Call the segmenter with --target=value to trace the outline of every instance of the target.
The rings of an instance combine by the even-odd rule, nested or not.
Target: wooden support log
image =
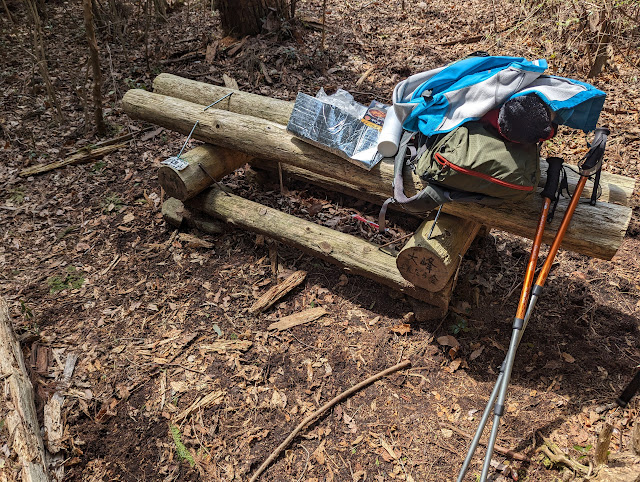
[[[410,246],[402,250],[397,261],[397,266],[401,274],[408,280],[420,287],[432,291],[440,291],[450,279],[464,254],[481,226],[476,222],[462,219],[442,213],[438,221],[438,227],[431,240],[426,240],[428,230],[424,231],[424,223],[410,241]],[[345,180],[336,180],[293,166],[280,165],[284,173],[331,190],[341,192],[361,199],[380,204],[384,200],[357,189],[357,187]],[[169,198],[163,205],[162,210],[165,221],[179,228],[185,218],[189,221],[188,211],[176,198]],[[224,172],[224,167],[218,157],[200,155],[199,162],[218,172]],[[278,162],[257,160],[256,165],[278,171]],[[194,162],[190,155],[185,155],[185,161],[188,157],[190,164]],[[166,190],[170,192],[163,182],[160,183]],[[208,146],[210,151],[216,151],[214,147]],[[230,170],[233,163],[227,163]],[[192,170],[190,165],[185,171]]]
[[[270,120],[280,124],[286,125],[293,109],[293,103],[291,102],[213,85],[184,78],[170,74],[162,73],[156,77],[153,83],[153,89],[155,93],[178,98],[206,106],[232,92],[232,95],[215,105],[214,108]]]
[[[211,109],[204,113],[201,105],[140,90],[130,90],[123,96],[124,111],[133,118],[145,120],[185,134],[190,132],[196,121],[200,121],[193,134],[196,139],[244,152],[254,157],[263,157],[300,167],[336,179],[349,179],[361,189],[381,197],[390,197],[394,167],[391,162],[384,161],[368,171],[291,136],[282,125],[249,116]],[[587,255],[604,259],[611,259],[621,244],[631,217],[631,208],[601,202],[594,206],[581,205],[574,215],[572,223],[564,238],[563,247]],[[520,203],[507,203],[497,206],[485,206],[456,203],[445,204],[443,211],[456,216],[468,219],[531,239],[534,235],[541,206],[541,198],[532,195],[528,200]],[[405,189],[409,197],[422,188],[422,181],[407,168],[405,172]],[[551,243],[562,216],[557,214],[554,222],[549,225],[542,242]],[[563,213],[567,200],[561,200],[557,213]]]
[[[182,201],[191,198],[212,184],[249,161],[252,157],[243,153],[209,145],[201,145],[181,155],[181,159],[188,163],[187,167],[181,170],[162,164],[158,171],[159,182],[168,195]]]
[[[371,279],[435,306],[446,309],[450,301],[453,279],[439,292],[430,292],[414,285],[404,279],[395,265],[395,258],[379,250],[376,245],[350,235],[333,230],[293,216],[234,195],[225,193],[216,188],[212,188],[189,201],[189,207],[242,228],[265,235],[344,268],[348,271]]]
[[[173,198],[167,198],[162,205],[162,213],[163,217],[168,224],[176,228],[180,228],[184,223],[188,226],[199,230],[205,233],[214,235],[224,233],[224,224],[219,221],[203,216],[198,213],[194,213],[187,209],[180,200]]]
[[[396,264],[403,277],[414,284],[430,291],[437,291],[441,289],[455,272],[464,254],[480,229],[481,224],[473,221],[461,219],[450,215],[442,214],[438,219],[429,240],[429,234],[434,224],[434,220],[429,220],[422,223],[418,229],[401,250],[396,259]]]
[[[153,86],[156,93],[177,98],[198,104],[207,105],[214,100],[222,97],[230,92],[235,92],[232,96],[216,105],[215,108],[274,121],[283,125],[287,125],[294,103],[259,95],[235,91],[231,89],[191,80],[170,74],[160,74],[154,81]],[[634,191],[635,179],[602,171],[600,186],[602,190],[600,201],[611,202],[623,205],[629,205]],[[575,171],[578,167],[568,165],[572,169],[567,169],[567,176],[570,190],[572,193],[580,177]],[[545,186],[547,165],[544,159],[541,163],[542,176],[539,187]],[[584,197],[591,197],[592,184],[588,183],[583,193]]]
[[[0,296],[0,369],[2,377],[8,387],[8,399],[11,409],[6,419],[8,434],[8,439],[13,441],[12,446],[19,458],[22,468],[22,480],[26,482],[44,482],[49,480],[46,468],[46,453],[41,435],[34,402],[34,391],[26,369],[22,352],[13,330],[6,301]]]

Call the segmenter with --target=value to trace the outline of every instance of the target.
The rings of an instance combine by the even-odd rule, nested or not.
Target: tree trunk
[[[293,102],[291,102],[236,90],[183,78],[172,74],[161,73],[153,81],[153,92],[163,95],[177,98],[198,104],[207,105],[231,93],[232,94],[211,108],[219,109],[269,120],[286,126],[293,110]]]
[[[289,164],[336,179],[347,179],[360,189],[382,198],[388,198],[392,193],[393,163],[384,161],[369,171],[365,170],[338,157],[295,138],[287,132],[284,126],[258,118],[213,109],[203,112],[203,106],[141,90],[129,90],[122,99],[125,112],[133,118],[145,120],[187,135],[198,120],[199,124],[192,135],[195,139],[238,150],[254,157],[262,157]],[[572,224],[563,241],[563,247],[587,255],[604,259],[611,259],[621,244],[631,218],[631,208],[600,202],[595,206],[581,205],[574,215]],[[519,204],[506,202],[498,206],[483,206],[475,204],[449,203],[444,205],[443,211],[462,218],[468,219],[528,238],[534,237],[541,206],[541,197],[532,196]],[[407,168],[405,172],[405,190],[410,197],[423,187],[422,180]],[[543,242],[551,243],[568,200],[561,200],[556,217],[546,231]]]
[[[64,117],[52,83],[50,77],[47,62],[44,36],[41,19],[36,0],[24,0],[25,5],[31,17],[32,23],[32,29],[34,49],[34,57],[36,61],[37,67],[44,81],[49,99],[56,111],[57,122],[61,124],[64,122]],[[42,6],[44,9],[44,2]]]
[[[316,224],[222,191],[216,188],[212,188],[188,202],[188,207],[231,224],[269,237],[295,247],[307,253],[344,268],[349,272],[369,278],[437,307],[448,307],[452,289],[452,278],[441,292],[431,292],[415,286],[403,278],[395,265],[395,258],[379,250],[377,246],[359,238]]]
[[[247,35],[255,35],[261,32],[263,23],[271,11],[279,17],[287,19],[290,18],[291,9],[288,0],[216,0],[216,6],[220,13],[221,22],[224,32],[228,35],[239,37]]]
[[[94,114],[97,132],[100,136],[106,134],[106,127],[103,116],[102,105],[102,75],[100,65],[100,61],[97,43],[95,34],[93,12],[91,0],[83,0],[83,7],[84,21],[87,41],[89,46],[90,54],[90,62],[92,66],[94,82],[93,94],[94,102]]]

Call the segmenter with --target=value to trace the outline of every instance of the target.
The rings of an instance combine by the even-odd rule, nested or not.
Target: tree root
[[[543,452],[553,464],[560,465],[565,465],[574,471],[582,474],[587,477],[591,476],[593,472],[593,466],[591,463],[587,466],[580,463],[570,458],[556,445],[548,438],[544,438],[544,445],[536,450],[536,452]]]

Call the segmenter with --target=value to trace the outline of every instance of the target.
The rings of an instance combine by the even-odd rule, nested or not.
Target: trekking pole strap
[[[546,182],[543,190],[540,194],[543,198],[547,198],[552,200],[556,199],[562,169],[563,159],[558,157],[549,157],[547,160],[548,165]]]
[[[610,130],[606,128],[596,128],[594,138],[589,150],[578,164],[580,171],[580,175],[587,177],[597,172],[601,167],[604,153],[608,136],[610,134]]]

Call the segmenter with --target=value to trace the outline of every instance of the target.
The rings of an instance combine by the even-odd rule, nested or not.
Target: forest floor
[[[159,212],[164,195],[157,182],[158,163],[179,151],[185,137],[160,129],[151,130],[103,159],[23,179],[19,170],[64,157],[73,150],[105,139],[96,137],[80,95],[87,85],[88,57],[80,7],[72,2],[47,2],[44,29],[51,77],[66,120],[58,122],[32,58],[31,30],[22,3],[7,1],[17,25],[0,16],[0,295],[6,298],[32,374],[38,412],[57,389],[64,393],[64,479],[73,481],[246,480],[305,416],[342,391],[402,359],[411,359],[412,368],[384,379],[353,395],[306,429],[260,478],[265,481],[455,481],[469,442],[494,383],[496,371],[505,354],[530,242],[495,230],[475,242],[463,259],[449,315],[440,321],[416,323],[410,302],[402,295],[284,246],[233,228],[218,236],[195,233],[214,247],[196,249],[178,238]],[[290,25],[269,21],[262,35],[238,41],[223,36],[209,2],[174,4],[164,23],[153,18],[145,46],[143,4],[124,3],[123,22],[97,26],[104,78],[105,114],[111,137],[146,127],[127,118],[119,102],[128,88],[150,88],[154,77],[162,71],[221,85],[226,74],[243,90],[293,101],[298,90],[309,94],[343,87],[367,105],[373,99],[389,102],[394,85],[411,74],[440,66],[474,51],[548,59],[552,73],[585,80],[591,63],[588,12],[566,2],[547,1],[529,8],[515,1],[415,2],[354,0],[328,3],[325,49],[316,23],[322,16],[321,0],[298,1],[297,20]],[[640,396],[624,410],[611,405],[640,363],[640,201],[635,189],[632,224],[617,255],[608,262],[561,250],[517,356],[499,444],[528,456],[531,462],[509,462],[515,470],[508,480],[548,481],[568,476],[535,451],[547,436],[574,459],[590,460],[604,423],[614,425],[612,455],[628,449],[633,422],[639,423]],[[613,53],[603,73],[590,81],[609,95],[600,122],[612,129],[604,170],[640,178],[638,23],[617,26]],[[350,215],[375,216],[379,207],[288,180],[286,196],[277,185],[266,191],[241,169],[222,182],[243,195],[319,223],[371,239],[375,233]],[[306,281],[267,313],[253,315],[247,310],[258,296],[294,270],[306,270]],[[313,323],[276,334],[266,331],[271,321],[311,306],[323,306],[329,314]],[[585,149],[584,135],[564,130],[543,148],[576,164]],[[0,466],[6,480],[16,480],[18,468],[3,427]],[[69,383],[60,382],[68,355],[79,356]],[[179,418],[193,402],[211,393],[212,404]],[[398,235],[418,224],[391,216]],[[476,480],[482,457],[477,455],[467,480]],[[456,338],[458,351],[438,342],[445,336]],[[511,460],[497,453],[498,462]]]

